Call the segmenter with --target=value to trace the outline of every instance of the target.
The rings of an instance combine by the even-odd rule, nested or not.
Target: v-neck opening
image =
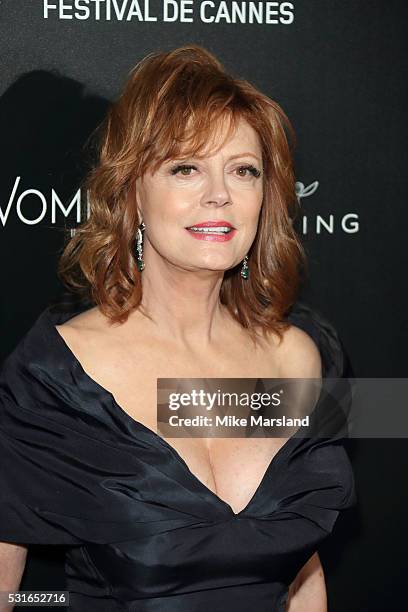
[[[116,400],[113,393],[107,389],[86,372],[80,361],[63,337],[56,328],[55,325],[59,325],[67,322],[82,311],[78,311],[66,313],[57,313],[58,321],[54,322],[54,316],[47,307],[46,313],[49,326],[54,334],[58,337],[61,345],[72,362],[76,367],[84,378],[101,393],[110,399],[118,413],[131,425],[140,429],[144,432],[155,442],[160,444],[169,451],[175,460],[181,463],[190,479],[194,481],[206,494],[211,496],[215,501],[226,509],[233,518],[238,518],[248,513],[256,501],[268,478],[270,473],[279,462],[294,442],[300,439],[297,435],[297,432],[287,439],[286,441],[273,456],[267,466],[253,494],[246,505],[240,511],[235,512],[230,504],[213,491],[203,482],[196,476],[187,463],[176,449],[163,437],[140,421],[131,416]]]

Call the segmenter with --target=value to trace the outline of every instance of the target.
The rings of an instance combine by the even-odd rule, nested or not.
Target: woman
[[[287,438],[172,438],[170,443],[156,432],[157,378],[301,378],[342,377],[343,355],[335,330],[316,313],[296,302],[305,256],[293,226],[296,209],[293,168],[288,140],[292,127],[281,108],[247,82],[230,77],[212,54],[195,45],[148,56],[134,68],[120,98],[113,105],[101,129],[99,161],[84,182],[90,196],[90,215],[66,246],[59,265],[62,281],[81,296],[82,304],[72,309],[47,308],[4,364],[1,381],[2,431],[2,458],[10,460],[1,482],[0,538],[2,554],[21,569],[2,573],[8,586],[21,577],[25,546],[31,543],[68,545],[66,571],[72,610],[190,611],[257,610],[324,612],[327,608],[324,576],[316,548],[331,531],[340,511],[355,503],[353,475],[344,447],[327,439]]]

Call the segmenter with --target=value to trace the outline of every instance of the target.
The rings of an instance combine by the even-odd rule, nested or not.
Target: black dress
[[[357,503],[352,468],[342,440],[344,436],[317,439],[292,436],[273,457],[253,497],[242,511],[237,513],[195,477],[177,451],[160,436],[131,417],[116,403],[113,395],[93,380],[84,370],[55,327],[80,312],[81,308],[68,312],[48,306],[2,365],[0,380],[0,541],[24,544],[68,545],[65,568],[71,608],[74,612],[98,611],[173,612],[246,612],[256,608],[258,612],[283,612],[289,585],[323,540],[331,533],[340,511]],[[306,306],[298,303],[287,319],[310,334],[321,351],[324,377],[343,377],[344,353],[333,326]]]

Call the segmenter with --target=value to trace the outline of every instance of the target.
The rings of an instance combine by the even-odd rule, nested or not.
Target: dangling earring
[[[143,238],[142,231],[144,231],[146,226],[145,226],[144,222],[142,222],[139,227],[137,231],[136,247],[137,255],[137,266],[139,271],[141,272],[145,268],[145,264],[143,260]]]
[[[241,270],[241,277],[246,280],[248,279],[249,275],[248,256],[249,255],[246,255],[243,260],[243,262]]]

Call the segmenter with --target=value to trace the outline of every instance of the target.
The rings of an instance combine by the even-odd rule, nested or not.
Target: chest
[[[101,360],[93,361],[92,376],[114,395],[116,401],[127,414],[147,427],[157,433],[157,378],[236,378],[238,390],[241,378],[271,378],[279,376],[279,369],[272,359],[260,359],[250,355],[241,354],[234,359],[224,359],[222,365],[177,359],[163,352],[158,355],[149,355],[146,350],[144,360],[124,358],[117,354],[114,368],[105,367]],[[198,480],[232,507],[236,513],[247,504],[256,491],[271,460],[288,438],[230,438],[166,437],[167,441],[186,463],[189,469]]]
[[[236,347],[232,346],[226,347],[223,354],[188,356],[167,350],[165,346],[157,347],[147,345],[131,347],[95,338],[88,342],[84,341],[71,343],[66,330],[59,328],[89,376],[107,390],[112,393],[118,405],[132,418],[157,433],[157,378],[236,378],[238,388],[242,378],[273,378],[282,376],[278,356],[270,349],[253,351],[252,345]],[[284,444],[288,438],[222,438],[174,437],[165,439],[186,463],[191,473],[209,489],[233,508],[234,512],[239,512],[249,501],[256,491],[273,457]]]

